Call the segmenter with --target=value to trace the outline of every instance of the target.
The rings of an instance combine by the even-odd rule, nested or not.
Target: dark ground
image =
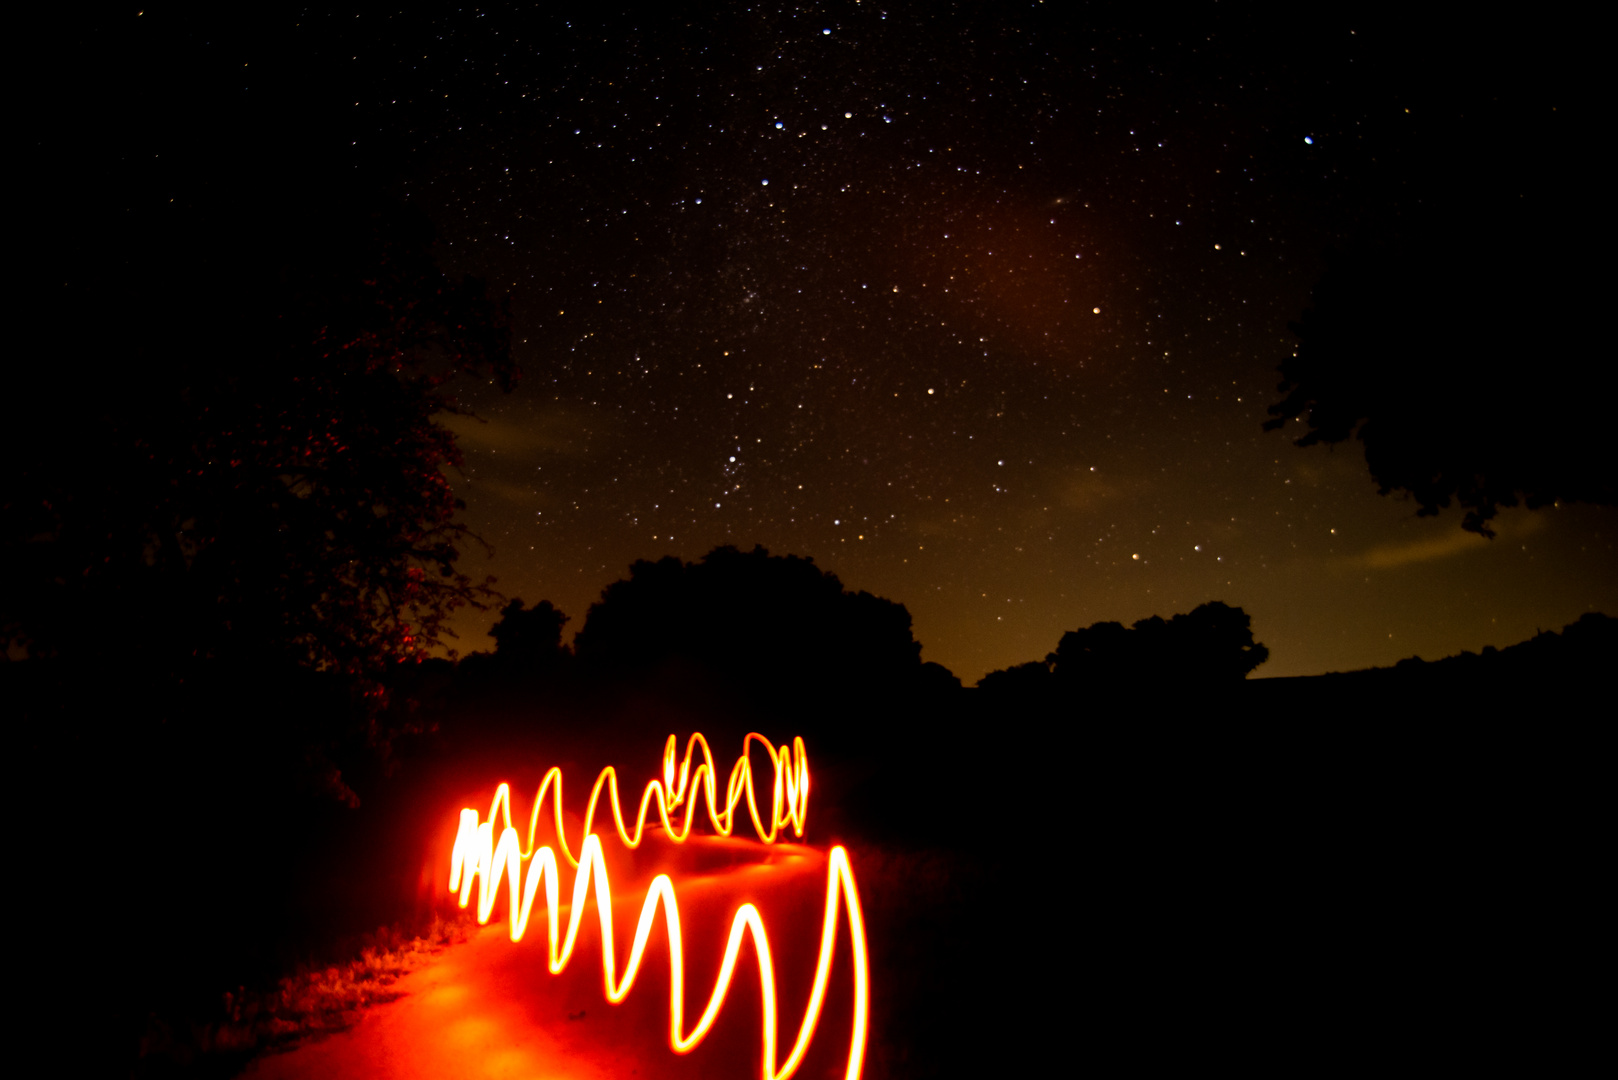
[[[809,841],[849,843],[864,879],[876,994],[869,1076],[1029,1076],[1056,1066],[1124,1075],[1197,1065],[1279,1075],[1337,1067],[1505,1065],[1553,1070],[1593,1028],[1602,852],[1609,696],[1598,667],[1504,671],[1442,664],[1318,678],[1250,681],[1215,699],[1004,701],[966,690],[757,727],[778,738],[804,733],[814,775]],[[253,723],[177,724],[158,735],[63,729],[36,741],[15,784],[18,820],[44,823],[24,903],[23,961],[37,1017],[69,1056],[140,1076],[227,1074],[244,1055],[199,1053],[228,989],[269,985],[295,967],[340,959],[376,926],[421,927],[448,899],[421,853],[466,798],[485,799],[498,778],[561,763],[580,805],[600,764],[617,763],[630,790],[655,773],[664,736],[704,730],[721,761],[732,759],[746,729],[736,703],[655,687],[592,699],[529,696],[519,678],[477,689],[446,685],[435,734],[402,743],[391,775],[374,766],[344,773],[363,801],[356,810],[267,783],[254,766]]]

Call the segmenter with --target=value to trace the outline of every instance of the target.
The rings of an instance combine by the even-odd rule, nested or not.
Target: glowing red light
[[[507,879],[511,941],[522,940],[541,884],[545,890],[550,972],[563,972],[574,950],[587,896],[593,891],[601,928],[604,987],[607,999],[616,1004],[630,992],[640,968],[658,909],[662,907],[670,948],[670,1046],[676,1053],[688,1053],[705,1038],[725,1001],[745,936],[751,935],[758,962],[763,1006],[762,1080],[786,1080],[797,1071],[812,1040],[830,979],[839,914],[846,910],[854,956],[854,1018],[845,1080],[855,1080],[861,1073],[867,1036],[869,997],[866,939],[857,888],[845,847],[830,850],[819,953],[808,1007],[786,1060],[778,1062],[778,1017],[774,967],[765,926],[755,905],[743,904],[734,914],[719,977],[700,1018],[687,1031],[684,1014],[684,958],[678,904],[672,879],[658,874],[648,889],[628,958],[619,975],[613,934],[611,891],[599,837],[590,830],[601,790],[607,790],[619,838],[628,848],[639,846],[650,806],[656,804],[665,832],[678,843],[690,836],[698,794],[706,803],[710,821],[718,834],[729,836],[738,804],[745,800],[760,841],[773,844],[786,823],[801,837],[807,812],[809,777],[803,741],[778,749],[761,735],[750,733],[727,782],[724,809],[720,809],[712,755],[703,736],[694,733],[676,772],[676,738],[670,735],[665,748],[662,779],[650,781],[643,792],[632,835],[623,820],[614,768],[603,769],[592,790],[577,857],[571,853],[563,831],[560,770],[548,770],[536,795],[525,850],[511,824],[509,785],[499,784],[486,822],[472,809],[462,809],[452,856],[449,887],[464,908],[471,900],[474,877],[478,885],[477,921],[485,924],[492,913],[502,877]],[[557,837],[565,859],[576,868],[565,936],[559,924],[559,866],[550,846],[534,847],[534,834],[546,792],[552,793]],[[770,824],[766,826],[759,812],[747,750],[755,739],[768,751],[774,767]],[[684,821],[677,829],[671,817],[684,802]],[[699,746],[703,758],[692,770],[692,754]],[[494,832],[497,814],[504,820],[497,840]]]

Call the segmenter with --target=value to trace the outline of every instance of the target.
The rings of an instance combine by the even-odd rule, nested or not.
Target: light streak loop
[[[670,1046],[676,1053],[688,1053],[702,1041],[717,1018],[733,978],[745,938],[751,937],[758,964],[763,1005],[762,1080],[787,1080],[798,1070],[810,1045],[829,985],[840,913],[847,912],[853,956],[854,1014],[845,1080],[858,1080],[868,1034],[869,988],[866,937],[857,888],[846,848],[835,845],[828,855],[827,888],[818,959],[807,1009],[787,1058],[779,1063],[779,1021],[774,966],[763,920],[754,904],[742,904],[733,918],[720,973],[703,1012],[687,1032],[684,1013],[684,957],[678,905],[672,879],[660,873],[648,887],[627,962],[619,976],[614,942],[611,889],[599,837],[586,829],[578,854],[571,902],[565,937],[560,926],[558,863],[552,847],[531,848],[539,804],[555,774],[558,835],[560,840],[560,773],[553,769],[541,786],[530,826],[530,851],[524,852],[509,817],[509,787],[500,784],[488,821],[480,821],[476,810],[462,809],[451,861],[450,889],[464,908],[471,902],[474,877],[478,886],[477,918],[481,925],[491,917],[503,876],[508,886],[511,941],[518,942],[525,935],[540,885],[545,887],[550,972],[560,974],[573,954],[588,897],[594,896],[601,930],[604,988],[609,1002],[623,1001],[636,981],[659,907],[663,912],[670,950]],[[801,739],[778,753],[762,736],[748,735],[763,742],[777,764],[772,828],[765,830],[757,813],[745,751],[730,777],[725,815],[716,813],[711,755],[701,735],[693,735],[674,785],[674,737],[670,737],[664,755],[664,786],[652,780],[644,796],[632,841],[618,811],[615,774],[604,769],[592,795],[591,810],[604,782],[608,784],[620,836],[631,849],[641,841],[647,805],[654,792],[671,836],[666,814],[690,793],[687,781],[700,782],[704,769],[708,775],[707,799],[714,826],[727,836],[737,802],[745,794],[761,841],[772,842],[779,827],[790,821],[801,836],[809,784]],[[705,760],[690,772],[691,748],[701,743]],[[506,811],[498,843],[493,836],[496,810]],[[692,799],[678,841],[690,834]]]
[[[802,837],[807,815],[810,776],[802,737],[794,738],[792,746],[775,747],[765,736],[750,732],[744,740],[743,751],[729,773],[724,810],[718,807],[715,765],[706,739],[698,732],[689,738],[675,781],[676,736],[670,735],[665,745],[662,780],[650,780],[643,791],[632,835],[624,822],[615,767],[608,766],[598,775],[590,795],[581,835],[590,836],[600,796],[605,789],[619,837],[626,847],[636,849],[642,840],[650,806],[655,805],[665,832],[676,842],[685,842],[693,826],[697,800],[690,797],[694,788],[701,790],[713,828],[720,836],[731,836],[737,806],[744,800],[760,841],[773,844],[783,826],[790,824],[796,837]],[[547,792],[551,797],[556,835],[564,858],[576,868],[580,863],[567,841],[563,821],[562,770],[553,766],[542,779],[531,812],[526,845],[518,850],[523,861],[532,858],[538,823]],[[770,756],[774,772],[770,824],[767,828],[759,812],[748,750],[756,740]],[[498,786],[489,813],[490,822],[500,815],[507,828],[511,826],[511,797],[508,783]],[[669,817],[684,803],[686,810],[683,823],[677,828]],[[693,753],[700,747],[702,759],[692,771]]]

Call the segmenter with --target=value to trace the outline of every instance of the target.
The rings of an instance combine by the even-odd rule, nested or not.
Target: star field
[[[845,582],[907,604],[925,652],[970,683],[990,669],[1044,656],[1064,631],[1095,621],[1175,614],[1214,598],[1245,607],[1273,657],[1259,675],[1305,674],[1506,644],[1618,603],[1611,510],[1573,506],[1504,516],[1494,543],[1460,532],[1458,514],[1417,520],[1410,504],[1377,495],[1357,445],[1303,451],[1260,428],[1325,252],[1385,218],[1415,214],[1468,174],[1495,89],[1522,90],[1524,74],[1465,97],[1452,84],[1488,74],[1480,60],[1423,52],[1427,38],[1334,12],[1284,27],[1245,18],[1083,20],[1046,5],[855,5],[730,5],[638,16],[465,10],[443,15],[301,14],[248,33],[186,32],[219,87],[233,71],[243,109],[287,147],[301,138],[435,221],[443,260],[509,299],[522,382],[514,394],[468,386],[472,416],[451,419],[468,459],[457,485],[493,557],[469,550],[464,567],[531,602],[548,598],[581,625],[589,603],[636,558],[697,557],[721,542],[811,556]],[[459,618],[460,650],[484,647],[491,612]],[[1552,110],[1559,88],[1539,86],[1522,108]]]

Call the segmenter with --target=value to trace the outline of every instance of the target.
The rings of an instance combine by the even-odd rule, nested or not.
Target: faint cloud
[[[1475,534],[1463,531],[1457,527],[1454,531],[1439,536],[1401,543],[1377,545],[1358,557],[1356,561],[1364,567],[1382,570],[1443,558],[1463,552],[1485,548],[1491,542]]]
[[[1538,512],[1510,516],[1502,515],[1493,523],[1498,537],[1492,541],[1477,534],[1465,531],[1456,525],[1443,533],[1414,540],[1377,545],[1351,560],[1358,565],[1370,569],[1384,570],[1432,561],[1472,551],[1488,550],[1489,546],[1536,532],[1544,527],[1544,519]]]
[[[479,478],[468,485],[468,489],[483,494],[487,494],[517,505],[527,507],[545,506],[550,501],[546,494],[529,485],[488,478]]]
[[[516,454],[542,452],[569,454],[585,452],[593,431],[588,417],[560,407],[507,410],[502,415],[492,418],[453,414],[440,418],[438,422],[453,432],[464,449]]]

